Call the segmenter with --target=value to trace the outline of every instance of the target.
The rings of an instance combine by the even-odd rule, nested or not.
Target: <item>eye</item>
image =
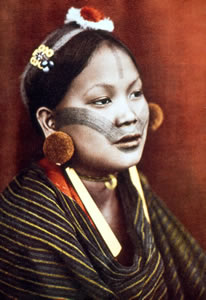
[[[100,98],[102,99],[97,99],[91,102],[91,104],[99,106],[102,106],[110,104],[112,102],[110,98]]]
[[[137,91],[135,91],[130,94],[129,97],[131,99],[136,99],[140,98],[143,94],[143,91],[141,90]]]

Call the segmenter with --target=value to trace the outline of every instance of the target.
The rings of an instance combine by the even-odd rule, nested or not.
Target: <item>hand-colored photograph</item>
[[[45,299],[68,300],[108,299],[133,300],[206,300],[206,124],[206,2],[202,0],[193,1],[99,0],[41,0],[37,2],[2,0],[0,4],[1,67],[0,112],[1,133],[0,178],[0,299],[21,300]]]

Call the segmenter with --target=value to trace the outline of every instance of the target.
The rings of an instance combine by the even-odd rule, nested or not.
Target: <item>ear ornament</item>
[[[162,124],[164,120],[164,116],[163,111],[159,105],[155,103],[150,102],[149,105],[150,116],[149,125],[149,129],[151,129],[151,131],[156,131]]]
[[[58,165],[62,165],[69,161],[72,157],[74,153],[74,145],[72,139],[69,135],[65,133],[60,131],[56,131],[47,137],[44,142],[43,146],[43,150],[44,154],[48,159],[50,161]]]

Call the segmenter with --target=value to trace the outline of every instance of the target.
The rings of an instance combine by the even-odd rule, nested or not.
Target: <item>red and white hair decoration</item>
[[[111,32],[114,30],[114,26],[113,22],[110,18],[106,18],[103,13],[96,9],[91,7],[86,6],[80,9],[72,7],[68,10],[65,21],[64,23],[67,24],[72,22],[76,22],[80,27],[84,29],[105,30]]]

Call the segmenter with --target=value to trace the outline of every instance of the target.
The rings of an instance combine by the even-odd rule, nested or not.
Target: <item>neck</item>
[[[109,203],[116,197],[116,188],[112,190],[108,189],[105,185],[104,182],[98,181],[91,181],[83,179],[82,180],[88,191],[97,205],[100,209],[101,210]]]
[[[83,175],[79,173],[80,174],[78,174],[82,181],[83,180],[85,182],[89,182],[104,183],[104,187],[108,188],[106,189],[114,190],[116,187],[118,183],[117,178],[117,174],[113,175],[114,174],[110,174],[105,176],[97,177],[98,176]],[[99,184],[99,187],[102,188],[102,184]]]

